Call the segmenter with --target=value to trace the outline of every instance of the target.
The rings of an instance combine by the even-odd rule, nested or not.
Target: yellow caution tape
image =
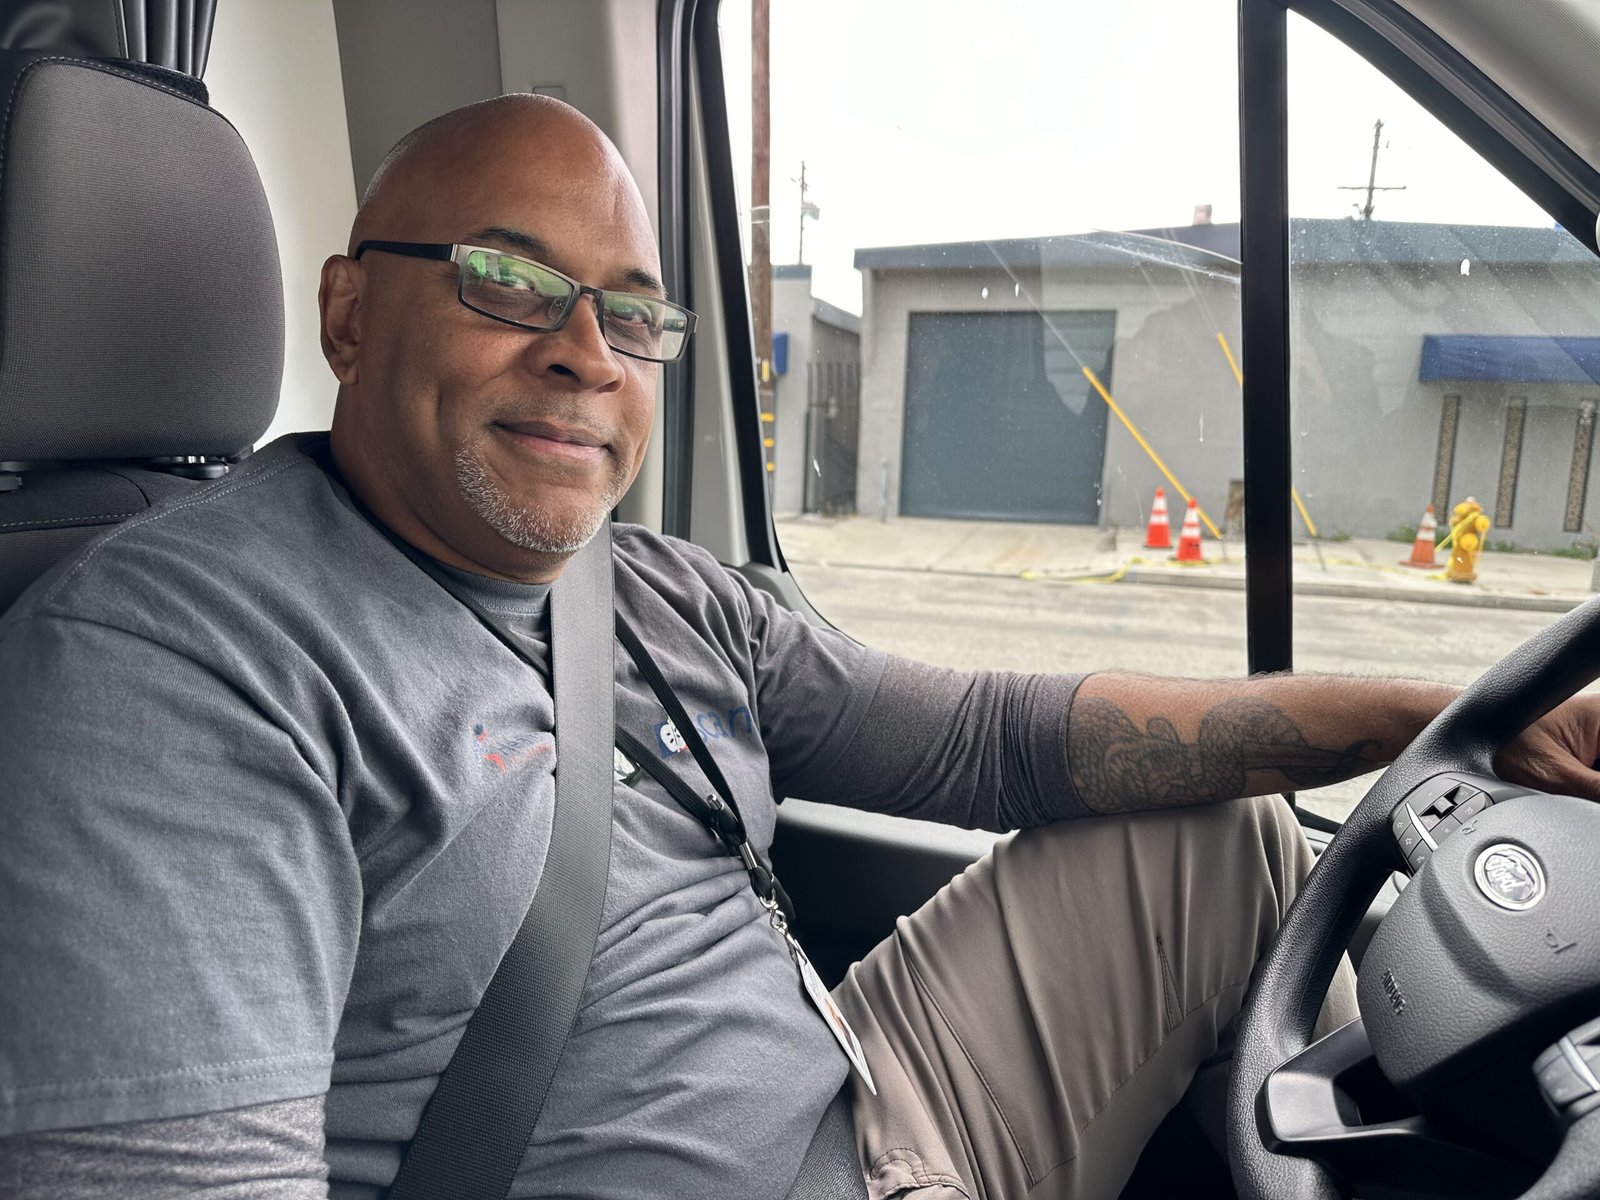
[[[1453,542],[1457,534],[1473,522],[1480,513],[1476,512],[1470,514],[1448,532],[1444,538],[1436,545],[1435,550],[1442,549]]]
[[[1019,578],[1032,582],[1049,582],[1071,584],[1082,583],[1105,584],[1119,582],[1126,574],[1134,562],[1124,564],[1108,575],[1096,576],[1071,575],[1067,576],[1049,575],[1028,568],[1019,573]]]

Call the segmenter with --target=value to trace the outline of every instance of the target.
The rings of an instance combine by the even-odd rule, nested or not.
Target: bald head
[[[522,580],[547,581],[595,529],[637,473],[648,441],[655,394],[656,365],[618,353],[607,341],[597,300],[579,295],[559,329],[540,329],[496,319],[461,299],[458,271],[467,260],[438,257],[449,244],[533,260],[596,290],[662,294],[657,244],[639,191],[612,142],[578,110],[552,98],[521,94],[494,98],[442,115],[402,139],[384,160],[367,188],[351,232],[350,251],[325,263],[321,296],[324,352],[340,383],[332,430],[334,456],[352,488],[391,529],[436,558],[473,571]],[[384,244],[353,258],[365,240]]]
[[[620,189],[638,203],[643,216],[643,202],[621,156],[602,130],[573,106],[550,97],[524,92],[495,97],[447,112],[405,135],[382,160],[366,187],[351,232],[350,249],[366,238],[404,239],[413,236],[396,230],[446,215],[459,201],[464,188],[480,188],[493,179],[496,163],[505,156],[542,161],[547,170],[568,180],[570,187],[595,182],[605,191]]]

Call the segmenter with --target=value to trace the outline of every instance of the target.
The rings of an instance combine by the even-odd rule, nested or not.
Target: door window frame
[[[1595,254],[1600,176],[1487,76],[1393,0],[1238,0],[1241,192],[1241,352],[1244,447],[1247,665],[1250,673],[1293,670],[1291,372],[1287,171],[1287,13],[1293,10],[1339,39],[1398,86],[1540,205]],[[663,257],[670,284],[682,288],[688,276],[687,164],[681,121],[690,113],[690,73],[695,75],[712,201],[711,226],[726,338],[714,352],[727,354],[743,522],[752,566],[786,572],[767,489],[748,287],[742,251],[717,18],[718,0],[662,0],[660,11]],[[693,347],[681,380],[664,392],[667,449],[664,532],[690,538],[688,498],[693,467],[692,389]]]

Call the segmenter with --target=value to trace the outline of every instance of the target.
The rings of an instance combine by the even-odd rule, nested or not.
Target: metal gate
[[[1107,410],[1081,371],[1088,365],[1108,387],[1116,315],[1111,311],[912,313],[910,317],[900,508],[903,515],[1065,523],[1097,523],[1106,438]]]
[[[803,511],[846,516],[856,511],[856,475],[859,426],[859,362],[842,360],[807,363],[807,413]]]

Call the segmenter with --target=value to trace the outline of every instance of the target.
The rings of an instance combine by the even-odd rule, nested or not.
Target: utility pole
[[[775,469],[775,383],[770,362],[772,351],[772,303],[770,233],[770,103],[769,88],[770,0],[752,0],[752,160],[751,215],[752,222],[750,284],[754,345],[757,362],[758,398],[766,455],[766,469],[769,486]]]
[[[1360,209],[1363,222],[1370,222],[1374,209],[1374,192],[1382,190],[1406,190],[1406,186],[1376,186],[1376,171],[1380,149],[1383,121],[1379,118],[1375,124],[1369,179],[1366,185],[1341,185],[1338,190],[1349,190],[1366,191],[1366,204]]]

